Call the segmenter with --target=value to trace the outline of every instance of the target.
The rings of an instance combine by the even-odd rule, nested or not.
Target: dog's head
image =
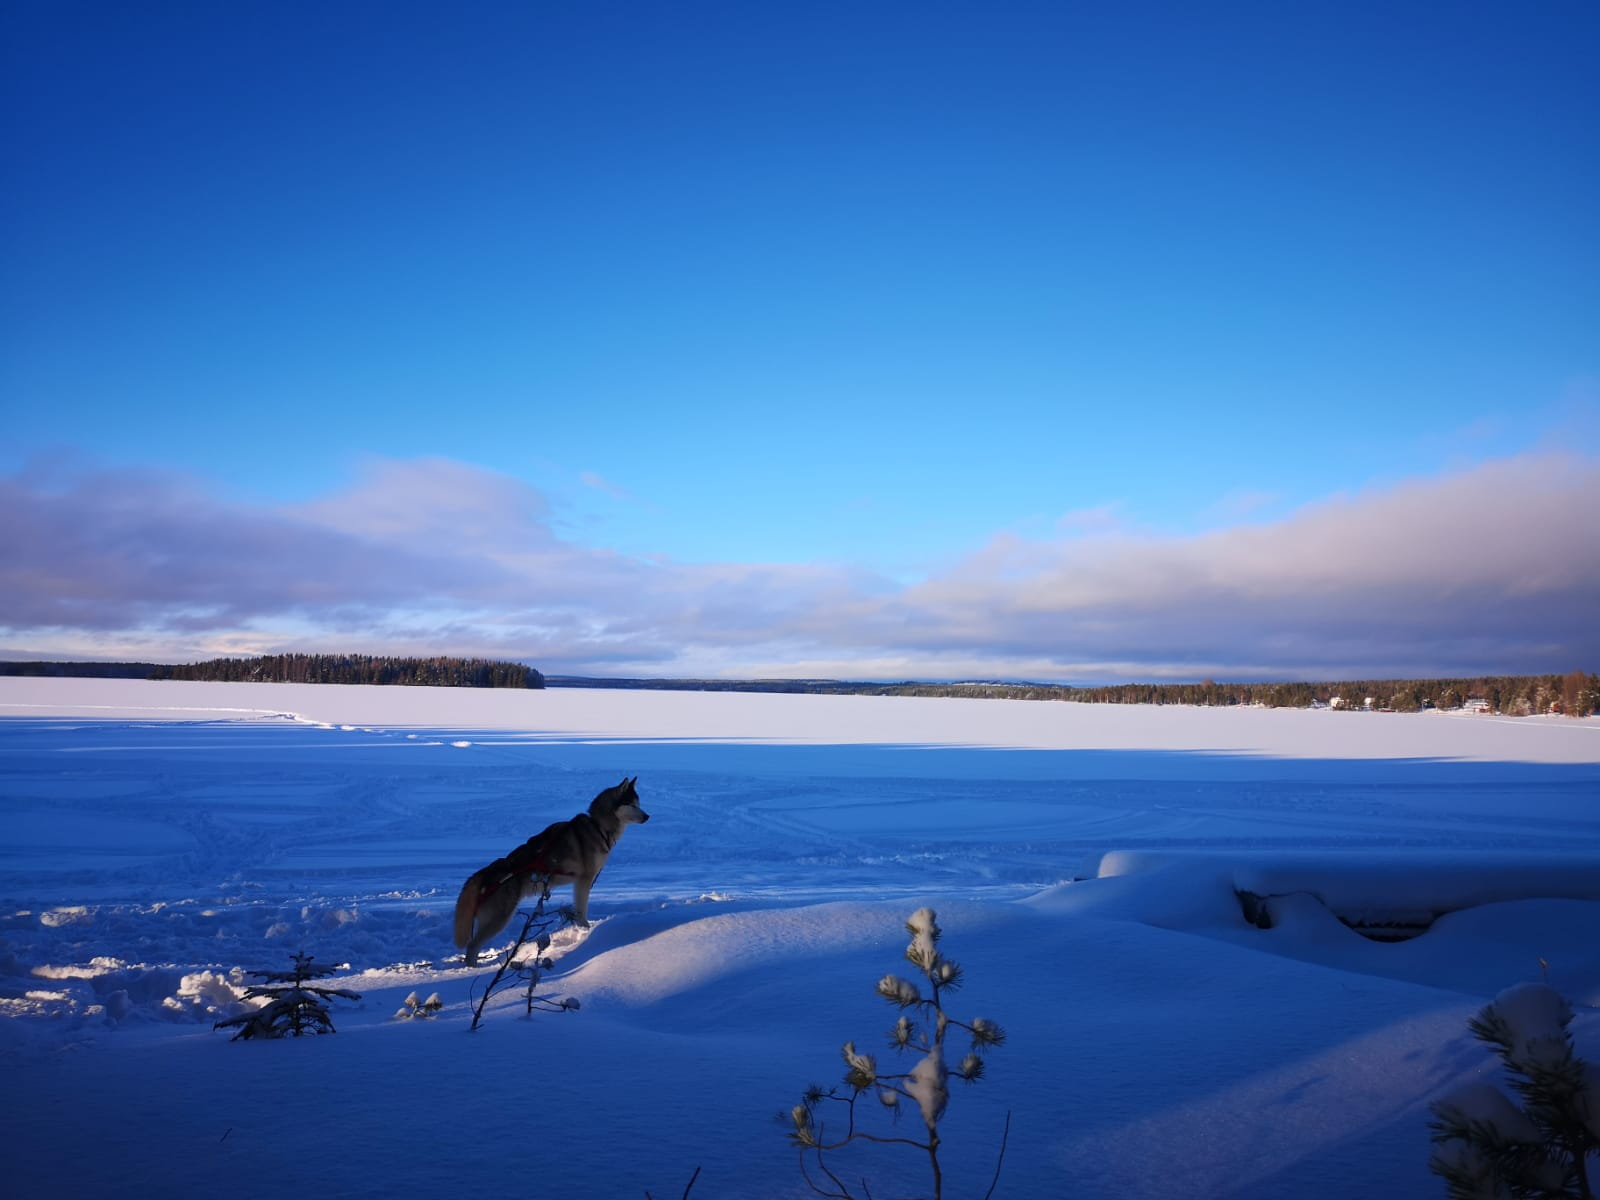
[[[599,818],[602,814],[612,816],[623,825],[647,822],[650,816],[640,806],[636,788],[637,777],[625,779],[619,784],[607,789],[594,799],[590,807],[591,814]]]

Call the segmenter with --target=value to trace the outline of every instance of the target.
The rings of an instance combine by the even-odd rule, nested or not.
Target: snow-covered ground
[[[1443,1194],[1428,1172],[1427,1100],[1492,1063],[1465,1031],[1467,1017],[1507,984],[1546,977],[1575,1004],[1578,1043],[1600,1058],[1600,721],[894,698],[553,690],[542,692],[0,679],[0,1032],[8,1194],[455,1195],[678,1196],[697,1165],[696,1199],[808,1195],[779,1122],[808,1082],[838,1083],[842,1041],[878,1050],[895,1016],[872,986],[901,963],[906,915],[931,904],[968,979],[951,1007],[1000,1021],[1010,1033],[981,1084],[955,1092],[942,1128],[947,1196],[984,1194],[1007,1110],[1013,1114],[998,1197],[1411,1197]],[[469,1035],[472,971],[450,944],[448,914],[464,876],[632,774],[652,822],[627,833],[593,895],[593,929],[559,934],[551,990],[582,999],[579,1012],[521,1017],[513,994]],[[233,1044],[210,1023],[237,1008],[242,969],[286,967],[294,950],[350,966],[336,980],[365,998],[336,1006],[337,1037]],[[914,1151],[837,1155],[846,1179],[869,1174],[874,1197],[926,1194],[925,1166]],[[1358,936],[1338,919],[1431,927],[1411,940],[1385,944]],[[447,1003],[431,1022],[392,1019],[412,990]],[[1242,891],[1272,928],[1245,921]]]

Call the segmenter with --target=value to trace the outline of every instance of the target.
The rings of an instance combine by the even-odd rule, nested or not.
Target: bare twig
[[[544,885],[533,909],[524,913],[524,924],[515,941],[476,1003],[469,1032],[478,1030],[489,998],[502,986],[507,976],[527,981],[526,1011],[530,1016],[536,1004],[549,1011],[563,1011],[577,1006],[576,1001],[554,1001],[535,992],[541,968],[549,965],[549,961],[536,956],[531,964],[519,964],[517,958],[524,946],[534,941],[540,953],[547,947],[548,939],[543,933],[557,917],[544,913],[544,905],[549,893],[548,881]],[[535,942],[534,933],[540,935]]]
[[[1000,1175],[1009,1134],[1009,1128],[1012,1112],[1008,1110],[1004,1126],[994,1177],[988,1190],[985,1194],[984,1200],[991,1200],[998,1182]]]
[[[682,1194],[681,1200],[687,1200],[694,1185],[701,1171],[702,1167],[697,1165],[686,1186]],[[645,1193],[646,1200],[653,1200],[653,1194],[647,1189]]]
[[[807,1170],[805,1150],[801,1150],[799,1163],[802,1177],[807,1184],[817,1195],[833,1200],[854,1200],[853,1196],[844,1185],[822,1160],[821,1148],[817,1147],[817,1166],[833,1183],[840,1190],[832,1192],[826,1191],[811,1178]]]

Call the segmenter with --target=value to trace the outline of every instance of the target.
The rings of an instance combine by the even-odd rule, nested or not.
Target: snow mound
[[[179,982],[176,992],[162,1001],[162,1007],[169,1013],[193,1020],[203,1020],[234,1016],[248,1006],[244,1002],[245,977],[242,969],[234,968],[225,973],[208,970],[184,975]]]
[[[734,981],[758,977],[775,969],[798,979],[815,970],[868,997],[885,964],[904,959],[906,902],[893,901],[847,901],[788,908],[766,908],[703,916],[693,907],[678,907],[647,914],[627,914],[612,918],[587,942],[576,966],[571,957],[557,964],[571,969],[559,977],[561,987],[579,995],[597,1011],[662,1007],[681,1012],[698,998],[720,1008],[734,994]],[[972,904],[942,903],[938,909],[947,928],[959,928],[964,935],[1026,919],[1025,912]],[[772,997],[778,1008],[807,1002],[799,990],[791,997]],[[812,985],[825,986],[820,976]]]

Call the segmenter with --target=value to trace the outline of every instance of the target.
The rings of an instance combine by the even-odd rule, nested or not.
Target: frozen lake
[[[450,903],[466,874],[625,775],[637,775],[656,822],[628,843],[597,901],[607,908],[709,895],[796,900],[928,892],[964,897],[1024,895],[1095,871],[1101,854],[1119,850],[1600,852],[1600,723],[1462,716],[1095,706],[1042,702],[563,690],[514,692],[48,680],[0,682],[0,767],[8,835],[0,852],[0,894],[15,905],[83,901],[137,904],[184,895],[239,904],[402,897]]]
[[[340,1023],[374,1036],[328,1054],[377,1056],[398,996],[416,986],[446,997],[439,1036],[456,1021],[479,973],[464,970],[450,941],[448,920],[461,880],[551,821],[581,810],[600,788],[637,775],[650,825],[629,832],[600,880],[589,936],[563,935],[563,982],[590,1002],[581,1016],[562,1017],[562,1042],[613,1062],[593,1040],[613,1036],[637,1056],[649,1030],[679,1029],[687,1013],[719,1013],[709,1037],[744,1030],[777,1046],[773,1076],[797,1085],[832,1072],[827,1042],[793,1046],[752,1014],[773,1002],[780,972],[793,955],[820,979],[893,968],[898,920],[919,903],[937,903],[952,939],[964,935],[1017,1037],[973,1096],[1045,1086],[1053,1071],[1113,1073],[1122,1081],[1094,1119],[1043,1132],[1009,1152],[1011,1191],[1046,1197],[1070,1177],[1085,1195],[1412,1195],[1426,1186],[1426,1096],[1442,1080],[1478,1062],[1462,1048],[1463,1014],[1544,958],[1589,1027],[1600,1000],[1600,722],[1457,715],[1119,707],[1044,702],[556,690],[535,693],[0,678],[0,1050],[44,1100],[9,1113],[49,1146],[29,1184],[79,1154],[83,1143],[69,1126],[46,1132],[40,1113],[71,1111],[73,1075],[55,1075],[57,1056],[69,1047],[99,1080],[108,1104],[173,1073],[225,1083],[242,1057],[207,1031],[233,994],[222,984],[195,981],[276,964],[302,947],[347,971],[371,1000]],[[1286,907],[1279,928],[1262,932],[1244,923],[1231,890],[1314,891],[1332,908],[1462,909],[1398,947],[1380,945]],[[779,1133],[754,1130],[779,1165],[707,1151],[708,1171],[695,1196],[791,1195],[770,1178],[789,1161]],[[1053,1027],[1064,1004],[1094,1037],[1122,1036],[1134,1014],[1168,1027],[1134,1062],[1076,1057]],[[1196,1177],[1212,1185],[1164,1192],[1161,1173],[1130,1166],[1127,1149],[1154,1137],[1219,1156]],[[146,1128],[133,1159],[164,1186],[197,1185],[212,1157],[172,1167],[170,1127]],[[1210,1123],[1224,1119],[1314,1122],[1316,1137],[1267,1137],[1269,1152],[1217,1140]],[[418,1177],[359,1182],[337,1143],[312,1139],[349,1194],[380,1194]],[[687,1173],[651,1174],[643,1159],[620,1191],[569,1189],[566,1195],[664,1193]],[[422,1073],[445,1093],[470,1085],[450,1053],[423,1056]],[[437,1186],[495,1186],[487,1169],[438,1176]],[[762,1118],[793,1101],[777,1086],[750,1102]],[[736,1045],[698,1044],[683,1053],[750,1055]],[[1170,1073],[1180,1043],[1191,1048],[1181,1086]],[[1276,996],[1276,1012],[1249,1010],[1253,997]],[[789,1019],[807,1029],[823,1005]]]

